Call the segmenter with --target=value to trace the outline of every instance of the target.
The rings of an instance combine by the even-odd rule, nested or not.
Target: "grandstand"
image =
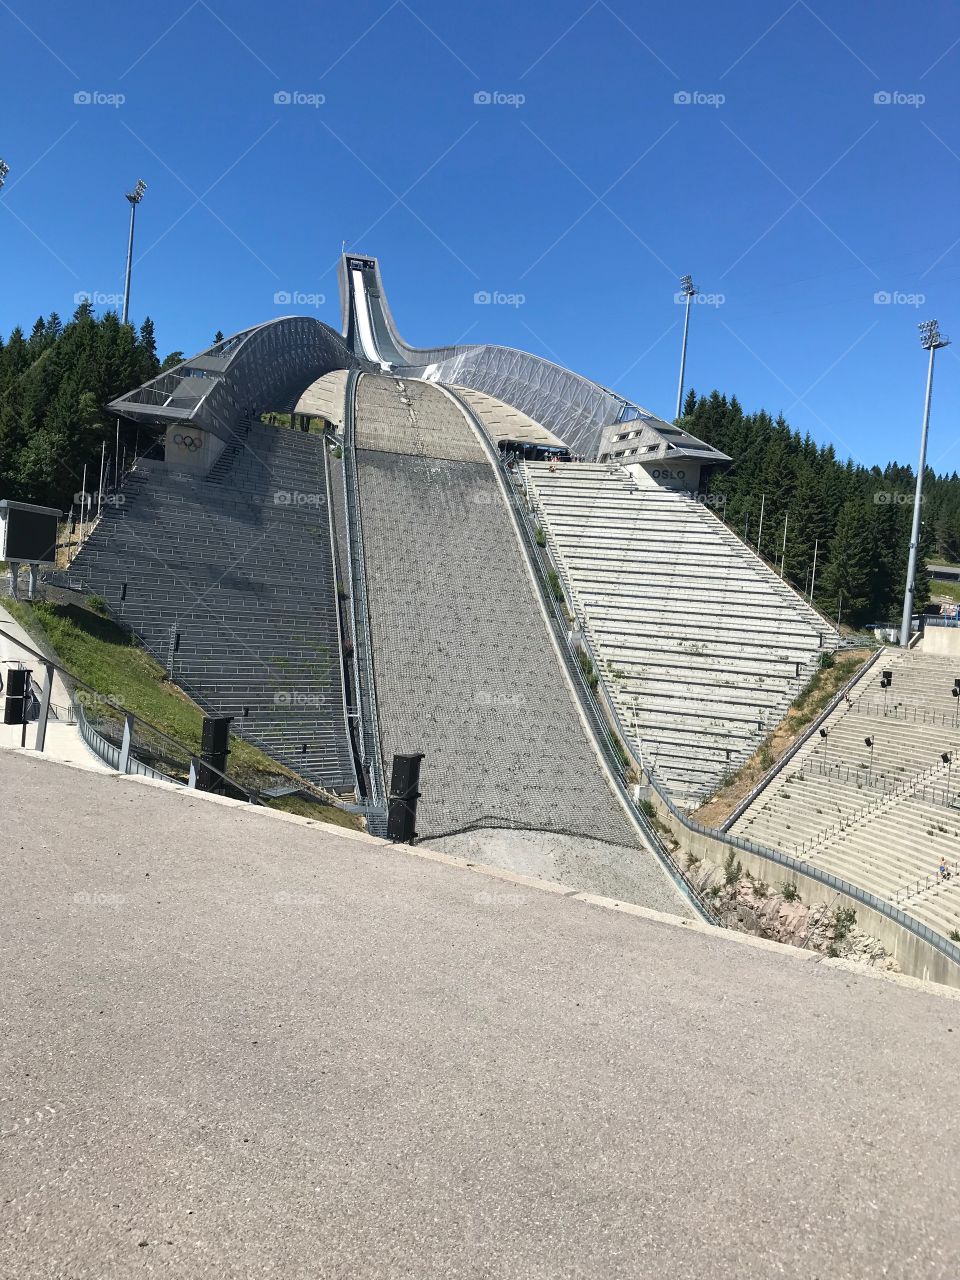
[[[899,906],[946,937],[960,929],[960,799],[952,767],[960,741],[953,687],[960,665],[959,660],[917,650],[884,650],[869,672],[807,741],[787,766],[734,821],[731,833],[795,854]],[[952,872],[949,881],[939,876],[941,858]],[[891,672],[890,688],[880,687],[884,671]]]
[[[142,459],[125,481],[123,504],[107,504],[96,528],[60,582],[99,596],[203,707],[216,714],[234,716],[233,730],[309,780],[339,791],[354,791],[356,780],[346,727],[336,584],[332,560],[324,443],[316,436],[250,423],[223,451],[205,477],[185,473]]]
[[[585,639],[637,754],[652,764],[679,804],[694,807],[755,751],[817,669],[822,655],[836,647],[838,634],[705,506],[689,495],[643,483],[619,464],[525,464],[520,471],[534,513],[541,525]]]

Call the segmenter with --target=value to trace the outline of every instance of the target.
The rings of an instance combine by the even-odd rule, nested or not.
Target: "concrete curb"
[[[960,1001],[960,989],[908,976],[870,968],[842,958],[832,958],[777,942],[717,927],[700,920],[687,918],[577,890],[558,882],[542,880],[448,854],[423,846],[400,845],[375,836],[300,816],[281,812],[142,776],[113,774],[107,775],[85,764],[50,761],[57,765],[104,777],[111,776],[120,783],[164,790],[173,795],[240,810],[253,817],[322,829],[325,833],[363,843],[394,855],[417,858],[437,864],[469,871],[485,878],[579,902],[598,909],[611,911],[708,937],[716,941],[775,953],[782,958],[817,964],[862,978],[889,983],[925,994]],[[15,754],[43,761],[45,757],[33,750],[16,748]]]

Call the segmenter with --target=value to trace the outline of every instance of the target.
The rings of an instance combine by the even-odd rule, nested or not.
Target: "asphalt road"
[[[774,948],[757,948],[698,927],[645,918],[241,809],[0,751],[0,978],[2,1101],[0,1108],[0,1276],[70,1280],[159,1277],[561,1278],[950,1277],[960,1275],[958,1104],[959,1001]]]

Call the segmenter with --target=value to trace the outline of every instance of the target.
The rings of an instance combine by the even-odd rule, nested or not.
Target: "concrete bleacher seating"
[[[337,592],[332,559],[323,442],[316,436],[255,424],[221,454],[205,478],[171,471],[162,463],[141,463],[125,480],[123,505],[109,507],[61,582],[100,595],[166,667],[171,659],[171,633],[179,633],[179,648],[172,656],[174,678],[209,711],[235,717],[231,728],[307,779],[344,792],[356,786],[345,723],[337,612]]]
[[[826,739],[815,732],[786,767],[732,826],[733,833],[794,854],[892,902],[946,936],[960,927],[960,797],[952,764],[960,739],[951,711],[956,662],[946,657],[925,655],[921,650],[886,650],[851,694],[825,721]],[[942,857],[954,871],[951,880],[942,883],[936,873]],[[894,677],[885,699],[879,680],[886,669]],[[873,764],[865,740],[874,738]]]
[[[632,732],[679,803],[694,806],[749,757],[780,719],[816,669],[822,653],[836,647],[837,633],[704,506],[687,495],[637,483],[624,469],[612,465],[527,463],[521,468],[530,499],[582,627],[600,661],[602,678],[627,730]]]
[[[470,422],[457,403],[433,385],[364,375],[358,385],[355,435],[378,708],[385,767],[395,752],[425,751],[417,829],[426,837],[486,820],[492,825],[588,835],[636,850],[637,837],[607,779],[574,705],[493,469]]]

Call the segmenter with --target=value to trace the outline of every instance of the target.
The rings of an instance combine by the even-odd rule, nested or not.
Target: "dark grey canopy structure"
[[[325,374],[337,369],[367,367],[367,363],[357,358],[336,331],[316,318],[295,316],[276,319],[237,333],[112,402],[108,408],[124,417],[141,423],[164,426],[172,422],[188,422],[228,441],[239,422],[268,410],[291,411],[303,390]]]

